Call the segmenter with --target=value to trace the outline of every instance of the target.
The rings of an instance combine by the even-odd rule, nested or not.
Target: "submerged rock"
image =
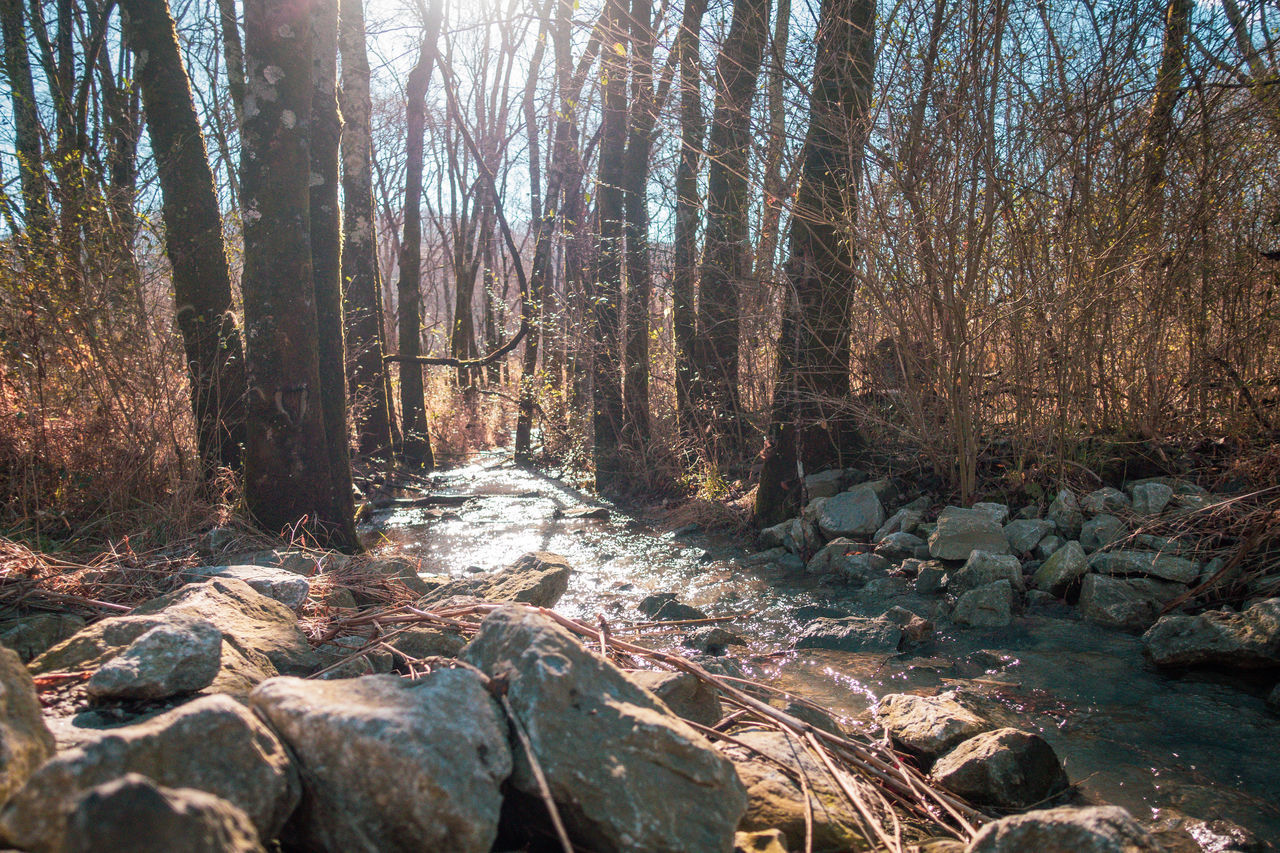
[[[870,618],[852,616],[837,619],[827,618],[815,619],[806,626],[792,646],[798,649],[824,649],[841,651],[888,654],[897,652],[903,636],[903,628],[891,620],[881,617]]]
[[[1008,541],[1001,526],[990,514],[977,510],[950,506],[945,508],[939,516],[936,526],[929,538],[930,555],[935,559],[954,560],[967,560],[972,552],[981,550],[996,554],[1008,554],[1010,550]]]
[[[1113,806],[1095,806],[1083,808],[1066,807],[1028,812],[988,823],[980,830],[968,848],[967,853],[1159,853],[1157,842],[1124,809]]]
[[[1256,603],[1240,613],[1209,611],[1194,615],[1171,614],[1162,618],[1145,633],[1143,640],[1145,653],[1152,662],[1160,666],[1180,666],[1213,665],[1236,669],[1262,669],[1280,666],[1280,598],[1273,598]]]
[[[695,607],[679,602],[675,593],[657,593],[647,596],[638,603],[637,609],[646,616],[659,621],[678,621],[695,620],[708,618],[706,613]]]
[[[263,683],[251,695],[251,707],[271,725],[296,757],[302,781],[302,802],[289,824],[288,840],[309,849],[340,853],[439,850],[486,853],[496,837],[501,801],[500,786],[512,769],[505,717],[474,671],[441,669],[413,682],[387,675],[323,682],[280,677]]]
[[[956,623],[976,627],[1005,627],[1011,622],[1014,593],[1013,588],[1008,580],[1002,579],[992,583],[970,590],[961,595],[951,615],[952,620]]]
[[[39,766],[55,753],[55,741],[44,722],[33,679],[17,654],[6,648],[0,648],[0,803],[7,801],[26,781]]]
[[[211,684],[218,675],[221,665],[222,634],[216,626],[206,620],[182,614],[173,616],[143,633],[119,654],[107,661],[86,683],[86,691],[98,699],[120,698],[154,700],[199,690]]]
[[[1004,808],[1024,808],[1041,802],[1067,789],[1069,782],[1052,747],[1038,735],[1011,728],[1003,728],[977,735],[961,743],[934,764],[930,774],[941,786],[976,804]]]
[[[820,531],[828,538],[855,536],[872,536],[885,521],[884,509],[874,489],[863,484],[849,491],[840,493],[826,499],[816,519]]]
[[[157,785],[145,776],[129,773],[119,779],[91,788],[76,804],[68,820],[64,852],[69,853],[226,853],[264,853],[257,830],[243,811],[223,798],[195,789],[172,789]]]
[[[912,694],[890,694],[881,698],[874,711],[876,721],[883,726],[897,747],[915,756],[927,765],[962,742],[991,729],[992,724],[956,701],[954,692],[947,692],[933,696],[920,696]]]
[[[736,826],[746,807],[746,794],[731,764],[699,734],[609,662],[595,656],[552,620],[526,608],[508,607],[490,613],[462,659],[506,683],[510,704],[527,732],[534,753],[571,834],[579,844],[603,852],[629,850],[684,850],[731,851]],[[537,797],[539,788],[523,750],[516,750],[512,783],[519,790]]]

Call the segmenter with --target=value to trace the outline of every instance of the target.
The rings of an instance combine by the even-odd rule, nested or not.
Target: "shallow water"
[[[609,521],[555,518],[555,511],[606,504],[556,481],[487,455],[472,464],[433,475],[433,494],[470,496],[463,504],[443,511],[409,507],[378,512],[366,532],[373,551],[406,551],[422,558],[422,571],[456,576],[509,563],[525,551],[548,550],[566,556],[576,571],[557,610],[569,616],[594,620],[598,613],[617,626],[646,620],[634,607],[650,592],[670,592],[713,615],[755,612],[726,626],[748,640],[748,649],[732,648],[750,674],[826,705],[856,726],[868,726],[868,709],[880,695],[895,692],[931,693],[956,687],[967,692],[1001,723],[1040,732],[1054,747],[1072,779],[1087,796],[1123,805],[1142,818],[1169,806],[1203,819],[1231,819],[1265,839],[1280,840],[1280,719],[1267,710],[1262,698],[1272,683],[1216,674],[1164,675],[1145,663],[1138,638],[1083,623],[1065,606],[1031,611],[1006,629],[954,629],[945,623],[933,641],[909,653],[890,656],[789,649],[800,627],[793,614],[802,605],[825,604],[859,615],[877,615],[896,603],[927,616],[933,599],[911,595],[863,600],[852,590],[819,586],[809,578],[746,564],[749,542],[698,536],[674,537],[613,509]],[[655,647],[675,647],[679,632],[644,634],[639,641]]]

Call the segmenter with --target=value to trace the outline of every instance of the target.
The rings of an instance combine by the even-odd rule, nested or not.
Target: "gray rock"
[[[889,654],[897,652],[903,635],[903,627],[884,617],[871,618],[851,616],[837,619],[823,618],[813,620],[807,625],[795,641],[793,647],[799,649],[824,649],[853,652]]]
[[[378,574],[397,584],[401,585],[415,597],[423,597],[431,594],[441,586],[425,581],[421,576],[421,561],[401,556],[391,556],[387,557],[376,557],[369,561],[364,568],[366,571]]]
[[[856,587],[862,587],[885,579],[885,575],[889,571],[890,565],[887,560],[879,555],[871,553],[858,553],[850,555],[836,564],[836,577],[843,583]]]
[[[1050,505],[1047,512],[1047,518],[1055,522],[1059,534],[1068,539],[1078,539],[1084,519],[1078,503],[1073,493],[1069,490],[1064,489],[1059,491],[1055,499]]]
[[[1089,559],[1089,570],[1101,574],[1123,577],[1149,577],[1184,584],[1192,582],[1199,576],[1199,566],[1194,562],[1184,558],[1150,552],[1121,550],[1095,553]]]
[[[172,789],[157,785],[145,776],[132,773],[93,788],[79,799],[68,818],[64,853],[225,853],[264,853],[257,830],[242,810],[224,799],[195,789]]]
[[[927,766],[940,756],[966,740],[993,728],[992,723],[957,702],[954,690],[933,696],[919,696],[912,694],[890,694],[881,698],[874,710],[875,719],[886,731],[897,747],[917,757]]]
[[[1067,807],[1034,811],[993,821],[982,827],[967,849],[967,853],[1110,853],[1158,853],[1161,849],[1150,835],[1124,809],[1114,806],[1092,806],[1083,808]]]
[[[495,841],[502,798],[499,788],[513,770],[505,717],[476,673],[465,669],[439,669],[414,682],[387,675],[323,682],[280,677],[263,683],[251,695],[251,707],[277,731],[298,762],[303,789],[302,803],[290,823],[294,842],[310,850],[365,852],[439,850],[487,852]]]
[[[625,673],[629,679],[658,698],[673,712],[681,718],[709,727],[714,725],[724,716],[717,690],[690,673],[662,671],[640,670]]]
[[[776,562],[776,566],[781,570],[792,573],[799,573],[805,571],[806,562],[796,554],[785,552]]]
[[[923,511],[904,507],[900,509],[887,519],[875,532],[872,537],[872,541],[877,542],[892,534],[901,532],[906,533],[914,533],[923,516]]]
[[[1017,519],[1006,524],[1003,529],[1013,554],[1025,554],[1031,552],[1041,540],[1053,532],[1055,528],[1053,522],[1041,519]]]
[[[1262,669],[1280,666],[1280,598],[1272,598],[1254,604],[1240,613],[1209,611],[1194,615],[1170,614],[1160,619],[1143,637],[1145,654],[1158,666],[1211,665],[1233,669]]]
[[[971,553],[963,567],[950,573],[947,588],[948,592],[960,596],[971,590],[986,586],[1000,580],[1006,580],[1014,590],[1021,592],[1026,590],[1018,557],[1006,554],[996,554],[978,550]]]
[[[1094,516],[1128,510],[1131,504],[1130,498],[1119,490],[1112,487],[1102,487],[1087,495],[1080,501],[1080,505],[1084,512]]]
[[[222,633],[211,622],[184,614],[176,614],[142,634],[120,653],[108,660],[85,684],[88,694],[98,699],[159,699],[203,689],[213,682],[221,668]]]
[[[1009,508],[1006,504],[991,502],[979,502],[972,505],[971,509],[985,514],[998,524],[1003,525],[1007,522],[1010,516]]]
[[[0,645],[15,651],[24,662],[28,662],[58,643],[68,638],[86,626],[86,622],[82,617],[64,613],[38,613],[9,622],[0,633]]]
[[[806,493],[811,500],[816,498],[833,496],[841,491],[846,480],[844,469],[832,469],[807,476],[803,479]]]
[[[1063,597],[1081,582],[1088,570],[1088,559],[1080,543],[1076,541],[1070,541],[1050,555],[1033,575],[1032,582],[1035,588],[1048,592],[1057,597]]]
[[[728,645],[746,646],[746,642],[741,636],[737,635],[718,625],[706,625],[689,631],[682,639],[683,646],[708,654],[717,656],[726,654]]]
[[[1160,482],[1146,482],[1129,485],[1129,491],[1132,497],[1132,507],[1135,514],[1146,516],[1157,515],[1164,511],[1174,494],[1174,490],[1170,486]]]
[[[780,558],[790,553],[784,548],[779,546],[775,546],[759,552],[752,554],[745,559],[745,565],[754,567],[767,565],[777,562]]]
[[[1067,544],[1067,540],[1055,534],[1050,534],[1041,539],[1034,551],[1035,556],[1041,560],[1046,560],[1055,553]]]
[[[1280,715],[1280,684],[1277,684],[1268,695],[1266,699],[1266,703],[1269,709]]]
[[[1108,627],[1134,631],[1143,631],[1154,622],[1163,606],[1187,590],[1184,585],[1167,583],[1146,578],[1122,578],[1086,573],[1081,589],[1079,608],[1082,617],[1088,621]]]
[[[0,804],[9,799],[38,767],[55,753],[55,741],[44,722],[39,701],[32,676],[17,655],[10,649],[0,647]]]
[[[954,560],[966,560],[975,549],[998,554],[1009,554],[1010,548],[1002,528],[990,515],[978,510],[946,506],[939,516],[936,527],[929,538],[930,555],[935,559]]]
[[[405,629],[388,639],[387,643],[408,657],[418,659],[436,656],[453,658],[459,654],[467,641],[462,635],[445,629],[422,626],[415,626]]]
[[[219,796],[243,810],[263,838],[275,838],[299,800],[299,785],[288,754],[276,736],[245,707],[226,695],[203,697],[141,723],[95,733],[80,746],[58,753],[35,772],[0,812],[0,839],[16,847],[38,853],[52,853],[63,849],[69,811],[84,792],[133,771],[149,778],[159,785],[172,788],[193,788]]]
[[[840,564],[848,557],[855,553],[860,553],[868,546],[845,537],[839,537],[825,544],[807,563],[805,569],[807,573],[817,575],[827,575],[836,573]]]
[[[531,552],[522,555],[514,563],[491,574],[449,582],[433,588],[421,599],[421,604],[434,604],[455,596],[466,596],[496,602],[522,603],[540,607],[553,607],[567,590],[572,571],[564,557],[548,552]]]
[[[975,804],[1003,808],[1024,808],[1041,802],[1067,789],[1069,781],[1052,747],[1038,735],[1011,728],[1003,728],[977,735],[965,741],[937,760],[930,775],[943,787]]]
[[[627,850],[731,850],[736,826],[746,808],[746,793],[731,764],[707,741],[650,694],[634,684],[611,663],[593,655],[563,629],[544,616],[524,608],[510,607],[492,611],[462,657],[491,676],[504,676],[515,715],[523,723],[554,798],[576,843],[605,852]],[[539,789],[527,760],[517,751],[512,782],[518,790],[537,796]]]
[[[355,634],[336,638],[317,647],[316,652],[322,659],[323,668],[316,676],[328,680],[355,677],[374,674],[385,674],[391,672],[395,661],[394,654],[380,647],[365,648],[370,646],[369,639]]]
[[[879,604],[881,599],[892,598],[909,594],[911,587],[911,583],[906,577],[890,576],[882,576],[871,579],[861,586],[855,596],[859,602]]]
[[[297,610],[306,601],[310,591],[310,583],[306,578],[298,574],[282,569],[250,565],[197,566],[183,572],[183,579],[190,583],[198,583],[214,577],[223,578],[233,578],[243,581],[256,591],[283,604],[293,610]]]
[[[885,522],[885,512],[875,490],[865,484],[827,499],[817,517],[817,526],[826,538],[856,536],[871,536]]]
[[[1082,524],[1079,542],[1086,553],[1092,553],[1126,537],[1129,532],[1127,525],[1120,519],[1115,516],[1103,513],[1098,515]]]
[[[657,593],[647,596],[638,603],[637,609],[642,613],[657,621],[681,621],[701,619],[707,618],[707,614],[699,609],[679,602],[675,593]]]
[[[912,557],[916,554],[920,546],[927,546],[924,540],[909,533],[900,532],[889,535],[880,540],[874,552],[890,561],[898,561]]]
[[[1010,624],[1013,601],[1013,589],[1009,581],[1004,579],[970,590],[961,595],[951,615],[954,622],[975,627],[1002,627]]]
[[[790,519],[778,524],[761,529],[757,536],[757,545],[762,549],[785,548],[787,542],[792,521]]]
[[[940,592],[946,587],[949,580],[946,567],[939,561],[931,561],[920,564],[915,582],[915,589],[918,594],[932,594]]]

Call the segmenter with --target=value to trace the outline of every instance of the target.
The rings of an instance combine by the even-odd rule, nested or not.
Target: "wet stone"
[[[1004,808],[1024,808],[1044,801],[1067,789],[1069,782],[1052,747],[1039,735],[1010,728],[1004,728],[977,735],[961,743],[934,764],[930,775],[943,787],[976,804]]]
[[[978,833],[966,853],[1158,853],[1160,848],[1148,832],[1139,825],[1126,810],[1114,806],[1096,806],[1083,808],[1067,807],[1035,811],[1003,818],[986,824]]]
[[[1003,579],[987,585],[970,590],[961,595],[952,613],[952,620],[957,623],[974,627],[1001,627],[1009,625],[1012,617],[1013,589],[1008,580]]]
[[[902,627],[890,620],[883,617],[870,618],[851,616],[838,619],[818,618],[809,623],[796,640],[793,647],[799,649],[825,649],[852,652],[891,654],[897,651],[903,635]]]
[[[638,611],[656,621],[681,621],[707,618],[707,614],[696,608],[679,602],[675,593],[656,593],[648,596],[641,600],[637,606]]]
[[[886,731],[898,747],[920,759],[927,765],[962,742],[993,727],[990,723],[958,702],[953,691],[933,696],[920,696],[912,694],[890,694],[883,697],[874,709],[875,719]]]

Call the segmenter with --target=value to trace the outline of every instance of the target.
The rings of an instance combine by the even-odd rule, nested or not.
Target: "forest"
[[[128,827],[199,819],[210,849],[705,850],[1265,850],[1280,833],[1280,758],[1257,758],[1245,741],[1280,733],[1280,52],[1280,6],[1273,0],[86,0],[0,0],[0,589],[0,686],[20,697],[0,725],[22,759],[0,774],[0,842],[25,850],[175,850],[161,832],[134,838]],[[655,703],[698,796],[661,774],[641,717],[576,724],[539,690],[525,647],[572,661],[579,692]],[[254,733],[269,794],[169,767],[154,754],[200,740],[201,713]],[[431,813],[407,794],[385,836],[362,836],[385,780],[428,767],[451,780]],[[585,725],[609,762],[635,770],[632,787],[572,782],[573,731]],[[461,701],[471,723],[421,739],[407,690],[424,703]],[[388,727],[345,781],[323,771],[371,718]],[[94,765],[95,730],[129,723],[126,772]],[[418,756],[438,734],[483,756]],[[1245,735],[1202,741],[1233,706]],[[679,705],[696,686],[719,703],[700,717]],[[1133,729],[1090,730],[1095,711],[1128,720]],[[228,801],[222,817],[176,789]],[[929,741],[920,720],[964,738]]]

